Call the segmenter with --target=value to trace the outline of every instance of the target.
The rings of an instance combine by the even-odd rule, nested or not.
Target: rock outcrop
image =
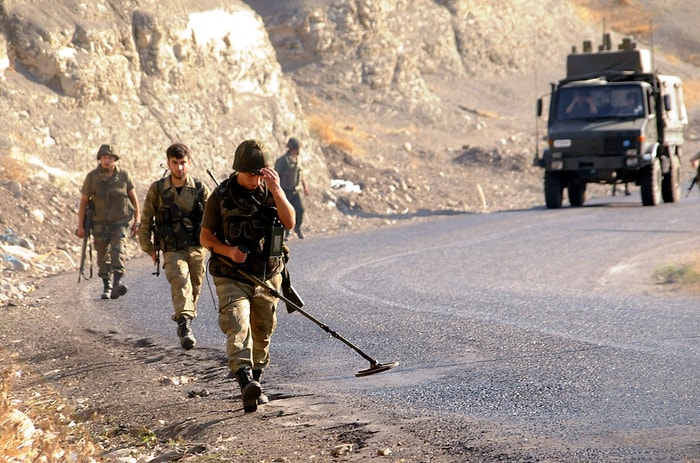
[[[4,63],[1,110],[5,129],[0,145],[3,154],[24,161],[31,157],[43,158],[53,168],[65,170],[74,181],[95,164],[94,153],[102,142],[116,143],[124,154],[123,166],[135,170],[145,183],[160,171],[166,145],[177,140],[190,144],[201,167],[209,167],[218,174],[225,175],[230,169],[233,150],[245,138],[260,138],[269,144],[275,153],[283,151],[284,142],[291,134],[308,138],[308,131],[294,87],[283,74],[260,17],[241,1],[91,1],[7,1],[3,2],[1,38],[5,41],[0,62]],[[309,150],[308,164],[323,176],[322,162]]]

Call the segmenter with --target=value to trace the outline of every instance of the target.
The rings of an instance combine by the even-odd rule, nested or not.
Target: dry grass
[[[700,103],[700,79],[684,79],[683,86],[684,100],[687,107],[694,107]]]
[[[653,275],[654,279],[661,284],[671,284],[678,285],[685,290],[696,293],[700,292],[700,255],[695,255],[692,261],[688,262],[676,263],[663,265],[657,268]]]
[[[585,21],[595,24],[605,25],[606,30],[612,30],[625,35],[629,35],[639,39],[643,38],[648,39],[652,30],[652,18],[655,16],[653,11],[646,9],[635,0],[616,0],[615,2],[596,0],[577,0],[573,6],[578,16]]]
[[[19,160],[14,158],[9,155],[0,156],[0,178],[10,181],[16,181],[21,183],[27,180],[25,172],[26,168],[25,164]]]
[[[340,136],[337,133],[333,128],[328,121],[317,116],[309,116],[309,123],[311,131],[326,144],[334,146],[346,152],[351,153],[355,150],[355,146],[348,138]]]
[[[34,462],[51,463],[68,461],[78,463],[99,461],[99,450],[92,442],[86,429],[72,420],[70,410],[61,400],[59,395],[44,385],[36,385],[23,389],[19,395],[14,389],[15,380],[21,373],[11,359],[3,358],[4,367],[0,386],[0,462],[17,463]]]

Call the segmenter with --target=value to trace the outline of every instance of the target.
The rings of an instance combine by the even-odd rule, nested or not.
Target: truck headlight
[[[563,161],[561,160],[552,160],[550,164],[550,169],[555,170],[561,170],[563,167]]]
[[[637,157],[628,157],[625,159],[625,163],[627,167],[636,167],[639,165],[639,161]]]

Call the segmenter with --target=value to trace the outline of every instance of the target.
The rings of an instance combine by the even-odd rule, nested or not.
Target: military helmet
[[[266,147],[262,142],[252,139],[244,141],[237,147],[232,167],[234,171],[246,173],[259,173],[259,170],[265,167],[272,167],[272,159]]]
[[[301,145],[300,144],[299,140],[296,138],[292,137],[291,139],[290,137],[287,143],[287,147],[291,150],[299,150]]]
[[[113,155],[118,161],[120,158],[117,148],[114,144],[102,144],[99,149],[96,157],[98,162],[103,155]]]

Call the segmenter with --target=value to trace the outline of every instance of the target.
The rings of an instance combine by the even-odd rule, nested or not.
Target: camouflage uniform
[[[169,175],[151,184],[144,203],[138,237],[142,250],[149,254],[156,250],[163,250],[163,265],[171,290],[171,297],[174,308],[172,320],[177,321],[184,316],[190,320],[195,318],[197,313],[197,304],[205,271],[206,249],[199,244],[199,230],[205,204],[210,194],[209,189],[199,181],[188,175],[185,184],[180,191],[173,185]],[[155,234],[158,238],[157,246],[152,238]]]
[[[270,227],[269,218],[264,218],[261,208],[251,196],[255,197],[260,204],[274,211],[275,202],[263,185],[252,193],[237,184],[235,173],[215,189],[207,204],[201,227],[212,230],[220,240],[232,246],[246,246],[251,252],[243,264],[227,264],[216,258],[211,260],[208,270],[214,278],[219,302],[219,327],[227,337],[227,354],[230,371],[235,372],[244,367],[249,367],[255,372],[261,372],[270,362],[269,350],[271,337],[276,327],[277,319],[275,308],[278,300],[260,287],[256,287],[248,280],[237,272],[237,267],[256,276],[278,290],[281,286],[284,263],[282,257],[265,257],[265,238]]]
[[[289,201],[294,208],[296,215],[296,222],[295,231],[298,237],[303,239],[304,235],[301,229],[305,210],[303,198],[303,193],[304,179],[302,165],[299,155],[292,156],[291,151],[300,149],[300,143],[294,138],[290,138],[287,145],[289,149],[285,154],[278,158],[275,164],[275,170],[279,173],[280,179],[280,185],[284,191]],[[286,237],[290,234],[287,232]]]
[[[109,280],[113,274],[119,278],[125,274],[125,262],[124,249],[128,226],[135,211],[127,193],[135,187],[129,173],[118,166],[115,166],[113,175],[107,176],[98,167],[87,174],[81,189],[82,194],[88,196],[94,205],[94,212],[92,230],[95,248],[97,253],[98,274],[103,280]]]

